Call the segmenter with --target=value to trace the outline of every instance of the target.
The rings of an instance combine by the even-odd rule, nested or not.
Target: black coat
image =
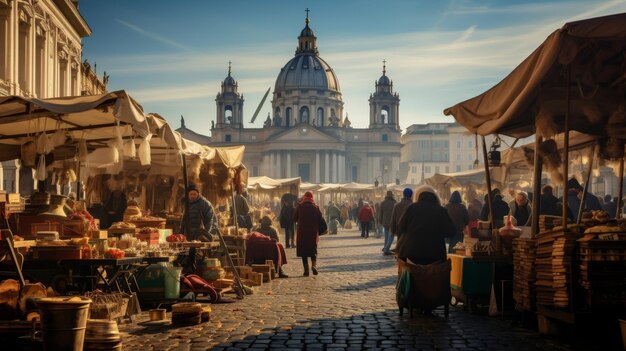
[[[454,236],[456,231],[455,227],[446,209],[439,205],[438,201],[435,195],[423,192],[419,201],[408,206],[398,225],[398,232],[403,233],[398,240],[397,246],[398,256],[402,259],[409,259],[417,264],[427,264],[446,259],[446,251],[444,238]]]
[[[561,207],[559,199],[553,195],[542,194],[540,198],[540,215],[544,215],[561,216]]]
[[[293,218],[294,213],[295,209],[292,205],[283,205],[279,217],[279,221],[281,228],[293,228],[294,223]]]

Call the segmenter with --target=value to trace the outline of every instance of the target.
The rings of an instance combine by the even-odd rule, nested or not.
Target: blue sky
[[[274,86],[279,71],[294,55],[298,35],[304,26],[305,8],[310,8],[311,27],[315,33],[320,54],[334,70],[339,80],[344,102],[344,113],[348,113],[354,127],[367,127],[369,120],[368,98],[382,72],[382,60],[387,59],[387,75],[394,81],[394,89],[400,96],[400,122],[402,129],[416,123],[453,121],[442,113],[442,109],[481,93],[501,80],[551,33],[569,21],[622,12],[626,12],[626,0],[538,1],[493,1],[456,0],[440,1],[406,0],[318,0],[314,1],[260,0],[203,1],[199,0],[80,0],[80,11],[93,31],[91,36],[83,39],[83,58],[96,63],[99,76],[105,71],[110,75],[109,90],[125,89],[143,105],[146,112],[158,112],[178,128],[180,115],[184,115],[187,126],[202,134],[210,134],[210,121],[216,118],[215,96],[227,74],[228,60],[232,61],[233,77],[239,82],[239,91],[244,94],[244,117],[247,126],[260,127],[271,106],[268,97],[254,125],[248,123],[267,89]]]

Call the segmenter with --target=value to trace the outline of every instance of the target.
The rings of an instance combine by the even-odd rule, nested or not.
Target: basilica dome
[[[315,34],[309,26],[310,21],[307,14],[305,25],[298,38],[298,44],[295,54],[281,69],[276,80],[272,102],[274,117],[274,125],[290,127],[300,123],[306,123],[316,126],[340,126],[343,113],[343,102],[337,77],[328,63],[319,56]]]
[[[299,54],[293,58],[282,68],[280,73],[277,78],[275,86],[275,92],[297,89],[306,89],[327,90],[340,91],[338,80],[334,72],[327,62],[318,56],[311,54]]]
[[[299,45],[293,58],[286,63],[281,70],[277,78],[274,91],[279,93],[283,91],[298,89],[330,90],[336,92],[340,91],[338,80],[332,68],[319,55],[316,43],[316,37],[313,31],[309,26],[309,19],[307,15],[305,28],[300,33],[298,40]]]

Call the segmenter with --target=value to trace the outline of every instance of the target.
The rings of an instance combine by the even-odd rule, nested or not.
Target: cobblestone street
[[[284,269],[291,276],[287,279],[277,279],[256,289],[255,294],[236,302],[212,305],[211,321],[194,327],[148,326],[144,323],[120,325],[125,350],[241,350],[245,349],[268,350],[288,349],[295,350],[313,350],[412,349],[435,350],[461,349],[466,350],[568,350],[577,348],[559,339],[543,336],[532,330],[513,326],[511,322],[483,314],[471,315],[459,308],[451,307],[449,319],[443,318],[443,309],[435,310],[435,316],[428,316],[400,317],[395,301],[395,284],[397,269],[393,256],[382,256],[382,239],[362,239],[355,230],[341,232],[337,235],[322,237],[319,250],[319,276],[302,277],[302,265],[294,249],[288,249],[289,263]],[[144,311],[143,320],[148,317]]]

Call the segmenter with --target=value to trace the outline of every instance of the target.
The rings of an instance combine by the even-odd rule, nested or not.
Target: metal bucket
[[[35,301],[39,309],[41,314],[42,331],[44,350],[51,351],[61,350],[82,351],[90,303],[93,302],[89,299],[80,297],[57,297],[53,298],[42,298]]]
[[[122,344],[116,320],[94,319],[89,319],[87,322],[87,327],[85,335],[84,347],[86,351],[95,350],[122,350]]]

